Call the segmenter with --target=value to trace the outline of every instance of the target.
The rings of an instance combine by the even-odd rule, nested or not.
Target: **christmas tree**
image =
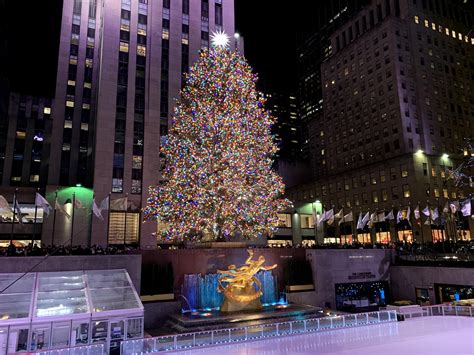
[[[228,48],[225,34],[220,33],[213,36],[213,47],[201,51],[199,59],[186,76],[186,85],[182,90],[175,111],[169,134],[162,142],[161,152],[166,162],[163,174],[164,184],[149,187],[149,197],[144,212],[145,220],[157,219],[168,224],[167,238],[172,240],[219,239],[240,235],[249,238],[272,234],[278,223],[277,212],[292,206],[288,200],[281,198],[284,192],[284,185],[281,178],[272,170],[273,157],[277,150],[269,130],[275,119],[264,109],[265,99],[256,89],[257,78],[240,52]]]

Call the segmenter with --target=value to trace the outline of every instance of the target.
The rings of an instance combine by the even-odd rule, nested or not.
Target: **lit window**
[[[121,23],[120,29],[123,31],[129,31],[130,27],[128,24]]]
[[[51,112],[51,108],[49,107],[44,107],[43,113],[46,114],[50,114]]]
[[[125,42],[120,42],[120,50],[121,52],[125,52],[128,53],[129,51],[129,44]]]
[[[132,168],[135,169],[141,169],[142,167],[142,156],[140,156],[134,155],[132,159]]]
[[[71,86],[75,86],[76,84],[77,83],[73,80],[68,80],[67,85]]]
[[[182,40],[182,44],[188,45],[189,43],[189,42],[188,38],[183,37]]]
[[[411,194],[410,195],[410,190],[409,185],[403,185],[403,194],[404,198],[409,198]]]
[[[440,192],[438,188],[435,188],[434,191],[434,196],[436,197],[440,197]]]
[[[84,109],[89,110],[90,108],[90,104],[86,103],[83,103],[82,105],[82,109]]]
[[[16,138],[19,139],[25,139],[26,137],[26,132],[22,131],[16,131]]]
[[[81,130],[88,131],[88,123],[81,123]]]
[[[462,41],[463,39],[463,37],[461,33],[458,34],[458,39]]]
[[[452,31],[451,34],[452,32],[452,37],[455,38],[456,38],[456,33],[453,29]]]
[[[142,56],[146,56],[146,46],[141,45],[137,45],[137,55]]]
[[[434,23],[432,23],[432,29],[435,30],[436,30],[436,24]]]
[[[469,37],[468,36],[464,36],[465,42],[468,43],[469,41]]]
[[[443,28],[440,24],[438,27],[438,30],[441,34],[443,29]]]
[[[429,21],[428,20],[424,20],[424,24],[426,28],[427,27],[428,29],[429,25]]]
[[[39,182],[39,175],[30,175],[30,182]]]
[[[419,17],[418,16],[414,16],[414,20],[416,24],[419,24]]]
[[[92,63],[93,63],[92,59],[86,58],[85,62],[85,66],[88,68],[92,68]]]
[[[146,33],[146,29],[142,28],[138,28],[137,33],[139,35],[141,35],[146,36],[147,32]]]
[[[169,30],[165,29],[163,29],[162,34],[162,39],[167,39],[165,40],[169,39]]]
[[[448,35],[449,37],[450,31],[448,28],[445,28],[445,32],[447,36]]]
[[[471,38],[471,44],[474,45],[474,38]]]
[[[72,128],[72,121],[68,120],[65,120],[64,123],[64,128]]]
[[[77,65],[77,56],[70,56],[69,64],[76,65]]]
[[[66,106],[69,107],[74,107],[74,102],[72,101],[66,101]]]
[[[286,214],[280,213],[282,214],[277,214],[278,220],[278,227],[283,228],[291,228],[291,214]]]
[[[65,151],[70,151],[70,144],[64,143],[62,147],[62,150]]]
[[[86,88],[90,89],[91,87],[91,83],[87,82],[84,82],[84,88]]]
[[[443,197],[445,198],[449,198],[448,189],[444,188],[443,191]]]

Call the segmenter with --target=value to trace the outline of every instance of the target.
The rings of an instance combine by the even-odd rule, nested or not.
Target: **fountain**
[[[202,310],[206,311],[213,310],[218,310],[223,300],[223,294],[218,292],[218,286],[219,274],[215,273],[205,275],[197,274],[188,274],[184,275],[184,282],[182,288],[182,295],[187,299],[189,303],[183,303],[182,308],[183,312]],[[261,303],[265,306],[279,303],[277,288],[277,278],[273,275],[271,271],[259,271],[256,276],[261,283],[263,293],[260,297]]]

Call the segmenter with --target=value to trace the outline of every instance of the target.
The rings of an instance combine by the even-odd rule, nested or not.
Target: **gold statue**
[[[216,271],[222,276],[219,279],[218,293],[219,292],[224,294],[224,300],[221,306],[221,311],[226,312],[248,310],[257,310],[262,308],[260,297],[262,294],[262,287],[261,283],[255,275],[260,271],[268,271],[276,268],[277,264],[267,267],[263,266],[265,259],[262,255],[257,260],[253,260],[253,250],[249,249],[248,252],[249,256],[246,260],[244,265],[238,268],[233,264],[228,266],[228,270],[220,270]]]

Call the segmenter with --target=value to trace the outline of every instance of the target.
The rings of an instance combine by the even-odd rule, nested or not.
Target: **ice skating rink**
[[[186,351],[179,354],[234,355],[248,355],[252,354],[265,355],[313,354],[364,355],[409,355],[413,354],[440,355],[474,355],[474,318],[447,316],[419,318],[398,322],[352,328],[300,335],[290,336],[265,340]]]

